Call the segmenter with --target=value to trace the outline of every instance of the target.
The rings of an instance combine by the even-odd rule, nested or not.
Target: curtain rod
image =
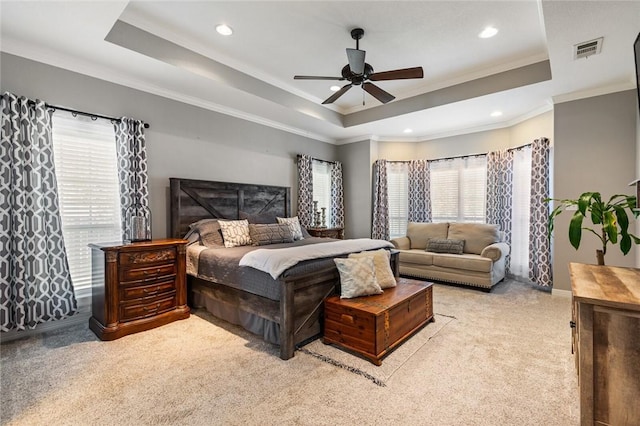
[[[312,157],[311,158],[311,159],[317,161],[330,164],[335,164],[338,162],[334,161],[331,161],[319,159]],[[299,154],[297,155],[297,159],[301,159],[299,158],[303,155]]]
[[[46,109],[59,110],[70,112],[73,116],[80,115],[86,116],[92,118],[90,119],[95,120],[98,118],[104,119],[119,123],[121,122],[121,119],[113,117],[81,111],[68,108],[60,106],[53,105],[46,103],[45,104]],[[143,122],[145,130],[146,129],[150,128],[150,124]],[[29,103],[35,104],[35,102],[29,99]]]
[[[455,156],[429,160],[426,161],[442,161],[451,160],[459,158],[479,157],[488,155],[488,153],[483,153],[479,154],[475,154]],[[506,151],[517,151],[525,148],[532,145],[532,143],[529,143],[519,146],[506,149]],[[387,160],[387,162],[392,163],[408,163],[413,160],[401,160],[395,161]]]

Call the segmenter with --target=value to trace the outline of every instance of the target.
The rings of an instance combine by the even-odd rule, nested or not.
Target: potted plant
[[[576,200],[566,199],[547,199],[547,201],[556,201],[560,203],[551,213],[549,219],[549,236],[554,231],[554,218],[571,206],[577,206],[577,210],[571,219],[569,226],[569,239],[572,246],[577,250],[580,245],[583,230],[587,230],[597,236],[602,244],[602,249],[596,250],[597,265],[605,265],[604,256],[606,255],[608,243],[619,244],[621,252],[625,255],[629,252],[634,242],[640,245],[640,239],[629,232],[629,217],[627,210],[636,218],[640,215],[640,210],[635,209],[636,205],[636,197],[618,194],[611,197],[607,202],[603,201],[600,192],[585,192]],[[597,231],[592,228],[583,226],[584,218],[589,218],[593,224],[600,226]]]

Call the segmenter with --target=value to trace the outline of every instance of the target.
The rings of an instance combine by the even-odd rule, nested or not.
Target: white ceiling
[[[284,2],[262,1],[152,1],[60,2],[56,1],[0,2],[2,51],[333,143],[342,143],[370,138],[385,140],[423,140],[446,135],[507,126],[550,109],[553,103],[635,87],[635,77],[632,44],[640,29],[640,1],[519,1],[294,1]],[[397,99],[384,106],[367,94],[355,87],[330,106],[319,105],[332,93],[328,87],[341,82],[293,80],[294,74],[338,76],[347,61],[345,48],[356,46],[349,33],[356,26],[366,30],[359,47],[367,52],[366,60],[377,72],[422,65],[425,79],[376,82]],[[602,54],[574,62],[573,44],[604,36]],[[530,65],[543,65],[548,59],[552,76],[527,81]],[[487,25],[495,26],[500,32],[492,39],[480,39],[477,35]],[[220,36],[213,28],[223,22],[235,29],[231,37]],[[504,112],[499,118],[489,116],[495,109]],[[521,83],[508,86],[512,76]],[[404,128],[414,129],[410,135],[403,133]]]

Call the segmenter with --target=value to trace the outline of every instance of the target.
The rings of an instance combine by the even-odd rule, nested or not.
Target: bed
[[[244,267],[240,272],[230,269],[216,275],[216,269],[205,263],[204,258],[214,253],[199,246],[198,257],[203,259],[197,273],[189,272],[187,279],[189,303],[192,307],[204,307],[216,316],[262,336],[266,340],[279,345],[281,358],[285,360],[293,357],[296,346],[318,337],[322,331],[322,309],[324,299],[339,290],[340,281],[338,272],[332,258],[304,261],[289,269],[274,279],[268,273]],[[244,215],[275,215],[281,217],[291,217],[290,188],[275,186],[170,178],[171,224],[171,236],[182,239],[190,229],[189,225],[203,219],[237,219]],[[224,252],[239,258],[252,247],[236,247]],[[244,281],[261,283],[257,288],[246,289]],[[317,238],[311,237],[295,243],[302,245],[313,243]],[[392,255],[392,269],[397,277],[397,256]]]

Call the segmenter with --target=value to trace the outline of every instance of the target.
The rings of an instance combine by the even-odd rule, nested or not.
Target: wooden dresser
[[[337,227],[333,228],[307,228],[307,230],[311,236],[316,237],[329,238],[340,239],[344,239],[344,229],[341,227]]]
[[[90,244],[92,251],[92,316],[89,321],[90,329],[102,340],[113,340],[129,334],[147,330],[180,319],[189,318],[190,311],[186,301],[186,241],[181,239],[166,239],[127,244],[114,243],[104,244]]]
[[[399,277],[397,287],[386,289],[382,294],[348,299],[342,299],[337,295],[326,298],[324,305],[324,335],[323,342],[327,344],[332,343],[362,355],[376,365],[381,365],[381,359],[427,323],[434,320],[433,308],[432,285],[433,284]]]
[[[572,285],[573,307],[573,345],[575,349],[580,395],[580,413],[582,425],[640,425],[640,269],[570,263],[569,267]]]

